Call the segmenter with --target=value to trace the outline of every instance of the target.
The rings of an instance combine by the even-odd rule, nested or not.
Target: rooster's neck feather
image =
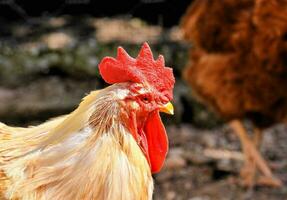
[[[130,199],[146,200],[151,199],[153,184],[149,165],[140,148],[127,129],[124,127],[119,118],[119,106],[115,98],[115,85],[99,92],[93,93],[87,96],[76,110],[69,115],[45,123],[39,126],[25,129],[16,129],[6,126],[0,127],[0,131],[10,133],[0,150],[0,158],[10,152],[8,156],[13,157],[13,153],[18,156],[28,152],[32,152],[22,157],[6,161],[0,169],[4,171],[8,180],[6,187],[6,196],[10,199],[16,198],[29,200],[56,199],[54,200],[67,199],[95,199],[99,200]],[[27,140],[23,142],[21,139],[26,138]],[[33,149],[39,149],[34,152]]]

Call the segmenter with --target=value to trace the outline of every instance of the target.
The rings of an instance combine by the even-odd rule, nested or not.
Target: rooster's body
[[[0,199],[27,200],[131,200],[148,200],[152,199],[153,181],[151,173],[160,170],[162,163],[155,163],[161,159],[161,147],[155,150],[150,142],[152,131],[149,124],[160,122],[159,127],[152,127],[156,137],[162,132],[162,128],[158,112],[158,108],[149,112],[143,112],[139,100],[132,100],[132,97],[138,97],[138,92],[145,93],[147,88],[140,83],[125,82],[115,84],[99,91],[93,92],[87,96],[75,111],[68,115],[53,119],[38,126],[27,128],[13,128],[0,123]],[[106,81],[105,72],[101,72]],[[131,90],[135,85],[137,89]],[[153,156],[151,150],[157,155]],[[150,48],[145,44],[144,48]],[[130,124],[130,118],[134,123]],[[163,151],[164,157],[167,151]]]
[[[4,161],[5,165],[1,169],[1,181],[2,196],[6,196],[9,199],[38,200],[55,199],[65,199],[69,200],[80,199],[86,200],[91,199],[138,199],[140,200],[151,199],[153,184],[150,168],[144,155],[130,133],[119,120],[119,108],[113,99],[113,91],[102,95],[106,91],[102,91],[97,95],[94,93],[90,94],[83,102],[76,111],[69,115],[54,119],[39,126],[28,128],[15,128],[2,125],[0,129],[1,137],[1,159],[9,161]],[[54,137],[52,134],[63,135],[61,139],[41,150],[47,138]],[[18,155],[22,155],[34,150],[35,148],[39,149],[22,158],[15,159]]]

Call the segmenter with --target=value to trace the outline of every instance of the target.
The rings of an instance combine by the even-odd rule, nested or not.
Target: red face
[[[171,103],[169,103],[168,98],[163,95],[147,85],[140,84],[136,83],[132,83],[127,87],[129,88],[128,93],[121,102],[123,104],[121,112],[121,115],[126,125],[141,148],[149,163],[150,164],[152,173],[159,172],[164,162],[168,149],[168,141],[165,129],[162,123],[159,113],[160,111],[165,112],[169,114],[173,114],[173,108]]]

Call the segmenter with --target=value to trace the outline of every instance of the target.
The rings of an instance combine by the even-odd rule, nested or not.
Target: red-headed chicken
[[[173,114],[173,108],[170,102],[173,96],[172,92],[175,80],[171,68],[165,67],[163,55],[155,61],[147,43],[145,43],[136,59],[132,58],[120,47],[118,51],[117,58],[105,57],[99,65],[100,74],[106,82],[113,85],[101,90],[92,92],[85,97],[77,109],[68,115],[53,119],[38,126],[27,128],[15,128],[0,123],[0,199],[25,200],[121,200],[148,200],[152,199],[153,184],[152,173],[159,172],[164,162],[168,148],[168,141],[165,129],[161,121],[159,111]]]
[[[184,73],[185,78],[191,85],[194,92],[199,99],[231,124],[241,141],[246,161],[241,173],[245,185],[251,186],[255,184],[262,184],[276,186],[281,186],[281,181],[274,177],[270,169],[258,151],[262,137],[260,130],[279,122],[286,122],[287,116],[287,64],[286,60],[287,50],[287,1],[277,0],[224,0],[220,1],[208,0],[195,0],[182,20],[181,26],[187,40],[195,45],[190,51],[190,61]],[[253,139],[248,135],[241,121],[244,119],[250,119],[255,126]],[[257,175],[257,170],[261,172],[261,176]]]

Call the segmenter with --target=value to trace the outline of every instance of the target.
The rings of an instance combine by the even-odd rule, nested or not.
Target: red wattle
[[[153,111],[149,116],[147,120],[145,125],[144,130],[146,136],[148,147],[148,153],[151,167],[151,171],[152,173],[156,173],[160,171],[164,163],[168,150],[168,140],[167,136],[166,131],[162,122],[158,111]]]

